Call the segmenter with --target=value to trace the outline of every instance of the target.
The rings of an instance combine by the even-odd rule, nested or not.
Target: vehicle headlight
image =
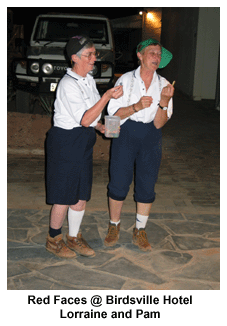
[[[92,71],[89,72],[90,75],[95,76],[97,74],[98,70],[97,66],[95,64],[92,70]]]
[[[102,64],[101,67],[101,77],[111,77],[112,73],[112,66],[109,64]]]
[[[49,75],[53,73],[53,68],[52,64],[48,63],[44,63],[46,64],[43,64],[42,69],[45,74]]]
[[[20,66],[24,69],[28,68],[27,67],[27,61],[23,61],[23,60],[19,62]]]
[[[101,69],[102,72],[106,72],[111,66],[108,64],[102,64]]]
[[[39,63],[37,62],[33,62],[30,67],[31,71],[35,74],[39,73]]]

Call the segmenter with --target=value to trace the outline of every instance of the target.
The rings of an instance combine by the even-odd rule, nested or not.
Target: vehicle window
[[[41,17],[38,22],[34,36],[34,41],[67,42],[70,37],[77,35],[84,34],[88,36],[96,43],[108,43],[108,37],[107,30],[106,21],[101,20],[97,20],[76,18],[71,18],[49,17]]]

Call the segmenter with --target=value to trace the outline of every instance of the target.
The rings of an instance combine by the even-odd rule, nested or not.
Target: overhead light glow
[[[148,14],[147,12],[147,18],[149,19],[153,19],[154,17],[154,15],[153,14],[149,12]]]

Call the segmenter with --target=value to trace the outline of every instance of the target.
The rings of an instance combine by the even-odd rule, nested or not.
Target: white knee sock
[[[77,237],[84,214],[85,210],[81,211],[75,211],[70,208],[68,210],[68,218],[69,232],[69,236],[73,237]]]
[[[145,216],[138,214],[136,216],[136,228],[138,229],[147,227],[146,226],[146,224],[149,216]]]

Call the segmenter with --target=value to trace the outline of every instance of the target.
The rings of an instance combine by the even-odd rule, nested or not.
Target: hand
[[[101,124],[103,123],[98,122],[95,128],[97,130],[101,133],[104,134],[105,130],[105,125]]]
[[[153,99],[151,96],[144,96],[139,100],[140,101],[136,103],[135,106],[136,111],[139,111],[148,107],[150,107],[151,103],[152,105]]]
[[[108,99],[113,99],[111,98],[117,99],[123,95],[123,87],[124,86],[121,85],[117,86],[108,90],[105,94],[110,98]]]
[[[160,105],[164,107],[168,106],[169,101],[172,97],[174,93],[174,87],[170,84],[167,85],[167,86],[163,88],[161,94]]]

